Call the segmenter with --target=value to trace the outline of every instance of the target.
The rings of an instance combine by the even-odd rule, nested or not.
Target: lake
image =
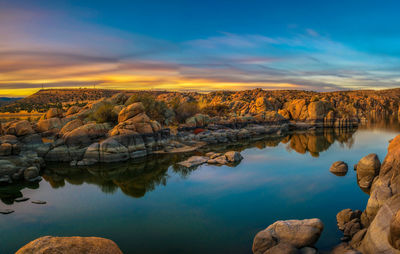
[[[86,168],[73,168],[63,164],[49,164],[40,183],[27,185],[22,184],[0,188],[0,207],[14,209],[15,213],[0,216],[1,232],[0,237],[0,253],[12,253],[30,241],[44,235],[63,236],[98,236],[114,240],[124,253],[251,253],[252,242],[256,233],[276,221],[289,219],[320,218],[326,226],[316,246],[321,250],[328,250],[340,242],[341,233],[336,227],[336,214],[341,210],[347,208],[364,210],[369,195],[359,188],[353,166],[362,157],[370,153],[377,153],[381,161],[385,156],[389,140],[395,137],[400,131],[397,122],[378,121],[369,123],[355,131],[326,131],[294,133],[283,138],[264,138],[260,140],[234,144],[227,148],[211,147],[211,151],[226,149],[240,150],[244,159],[236,167],[203,165],[194,169],[182,169],[175,164],[193,154],[160,156],[154,156],[138,162],[117,163]],[[344,176],[337,176],[329,172],[330,164],[341,159],[349,164],[349,172]],[[16,203],[13,199],[22,195],[35,200],[46,200],[47,204],[39,205],[28,202]]]

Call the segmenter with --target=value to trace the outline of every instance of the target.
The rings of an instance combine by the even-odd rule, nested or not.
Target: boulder
[[[13,135],[18,136],[22,136],[31,134],[35,133],[35,132],[30,122],[26,120],[21,120],[17,121],[13,121],[5,124],[4,125],[3,129],[5,134]]]
[[[392,217],[391,221],[390,222],[389,241],[389,242],[395,249],[400,250],[400,210],[398,210]]]
[[[303,254],[299,250],[292,245],[284,242],[280,243],[265,251],[264,254]]]
[[[71,106],[67,111],[65,115],[67,117],[75,114],[79,112],[81,109],[79,106]]]
[[[327,116],[328,112],[332,109],[332,105],[328,102],[324,101],[317,101],[313,102],[310,102],[307,109],[308,109],[308,120],[322,120]]]
[[[27,168],[24,170],[24,179],[28,181],[36,179],[39,175],[39,170],[36,166],[32,166]]]
[[[48,119],[45,119],[39,120],[37,124],[37,128],[39,132],[44,132],[51,131],[58,132],[63,126],[66,122],[65,121],[60,119],[61,118],[52,118]]]
[[[400,195],[397,194],[385,202],[379,210],[375,217],[370,224],[366,233],[358,249],[364,254],[373,254],[377,253],[394,254],[399,254],[400,250],[396,249],[398,241],[397,228],[397,220],[396,216],[400,208]]]
[[[56,108],[51,108],[46,112],[47,113],[43,115],[41,119],[45,119],[56,118],[61,118],[63,117],[63,113],[62,109]]]
[[[118,122],[123,122],[141,113],[145,113],[145,109],[142,103],[141,102],[137,102],[132,104],[131,104],[121,110],[118,116]]]
[[[127,148],[119,143],[118,141],[111,137],[101,142],[99,148],[99,156],[100,162],[111,162],[124,161],[129,159],[129,152]]]
[[[368,189],[370,188],[374,178],[378,175],[380,170],[381,164],[379,159],[377,155],[373,153],[364,157],[358,162],[356,167],[357,175],[357,180],[360,187],[364,189]]]
[[[307,119],[308,115],[306,101],[303,99],[301,99],[291,100],[287,108],[287,111],[290,113],[291,119],[296,120],[303,121]]]
[[[81,126],[65,134],[63,137],[64,140],[66,145],[84,146],[92,143],[97,139],[106,135],[110,128],[110,125],[106,123],[99,124],[92,122]]]
[[[379,174],[375,177],[370,190],[370,197],[368,201],[367,206],[361,217],[362,223],[364,226],[368,226],[374,218],[378,211],[385,203],[388,200],[393,196],[400,193],[400,134],[391,141],[389,145],[387,154],[380,168]]]
[[[73,120],[64,125],[64,127],[60,130],[59,134],[63,135],[83,125],[84,125],[83,121],[79,119],[74,119],[76,120]]]
[[[9,143],[2,143],[0,146],[0,156],[7,156],[12,154],[13,150],[13,145]]]
[[[346,174],[348,170],[348,166],[345,162],[341,161],[337,161],[332,164],[330,168],[330,172],[335,173],[333,174],[338,175],[342,176]]]
[[[32,241],[24,246],[15,253],[18,254],[45,254],[50,253],[75,254],[79,254],[83,253],[88,254],[122,254],[122,252],[116,244],[112,241],[104,238],[94,237],[60,237],[44,236]]]
[[[208,160],[208,158],[203,156],[193,156],[188,159],[184,161],[178,163],[178,165],[180,165],[188,168],[198,166],[207,162]]]
[[[240,153],[236,151],[229,151],[225,153],[225,156],[228,162],[233,163],[235,163],[239,162],[243,159],[242,155]]]
[[[348,245],[350,244],[347,243],[342,243],[338,245],[329,253],[334,254],[362,254],[362,253],[355,249]]]
[[[336,216],[338,228],[341,230],[344,230],[344,227],[347,223],[356,218],[360,218],[362,212],[359,210],[344,209],[345,210],[340,211]]]
[[[284,243],[289,244],[294,247],[298,249],[305,247],[309,247],[314,245],[317,241],[322,233],[323,227],[323,223],[318,219],[308,219],[304,220],[296,220],[278,221],[271,225],[267,228],[265,230],[261,231],[255,236],[252,249],[254,254],[261,254],[266,253],[266,251],[279,244]]]
[[[359,218],[355,218],[353,219],[344,225],[343,232],[344,237],[349,238],[351,239],[357,232],[361,230],[362,226],[361,227],[361,222]]]

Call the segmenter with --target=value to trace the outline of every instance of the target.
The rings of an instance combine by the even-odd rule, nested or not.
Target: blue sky
[[[42,87],[78,87],[93,86],[120,89],[161,89],[206,91],[224,89],[248,89],[258,87],[269,89],[301,89],[323,91],[350,89],[376,89],[397,87],[400,79],[400,20],[397,15],[400,5],[397,1],[192,1],[0,1],[0,95],[26,95]]]

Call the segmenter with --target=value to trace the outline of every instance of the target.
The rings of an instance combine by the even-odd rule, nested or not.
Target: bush
[[[147,93],[138,93],[136,94],[131,96],[125,103],[126,106],[136,102],[141,102],[143,105],[145,109],[146,114],[152,119],[157,121],[160,123],[164,123],[165,121],[165,114],[167,109],[168,109],[166,105],[163,101],[158,101],[153,98],[154,97]]]
[[[118,116],[113,110],[114,106],[110,103],[104,103],[104,104],[98,107],[93,113],[90,117],[90,119],[95,121],[98,123],[113,122],[117,122]]]
[[[193,116],[199,112],[199,108],[197,103],[195,102],[184,102],[186,103],[179,104],[175,104],[174,109],[176,115],[176,119],[180,122],[182,123],[185,122],[186,119]]]
[[[229,112],[229,107],[226,105],[219,104],[217,105],[212,105],[206,106],[200,111],[204,114],[206,114],[212,117],[217,116],[223,116],[228,114]]]

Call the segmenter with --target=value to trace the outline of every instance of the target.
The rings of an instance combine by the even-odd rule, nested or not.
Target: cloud
[[[311,28],[303,30],[297,25],[290,26],[290,31],[284,36],[269,36],[265,34],[241,34],[222,32],[212,36],[183,41],[173,42],[103,26],[70,17],[66,12],[58,11],[0,8],[0,15],[0,77],[0,94],[10,93],[10,89],[19,89],[18,94],[27,93],[46,84],[46,87],[83,87],[95,84],[99,87],[110,88],[145,89],[149,88],[181,90],[199,90],[206,91],[222,89],[247,89],[259,87],[267,89],[303,89],[324,91],[357,88],[396,87],[400,79],[400,58],[396,56],[378,54],[359,50],[322,34]]]

